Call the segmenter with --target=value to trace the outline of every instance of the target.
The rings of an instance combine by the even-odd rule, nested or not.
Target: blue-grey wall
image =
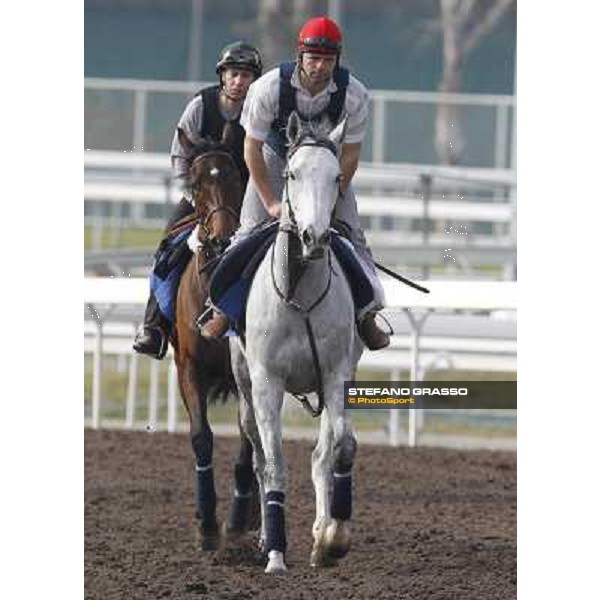
[[[185,80],[187,76],[188,42],[190,13],[188,2],[177,2],[177,8],[167,10],[152,3],[137,2],[136,7],[122,8],[113,3],[87,2],[85,13],[85,77],[98,77]],[[436,90],[439,81],[441,62],[441,40],[439,31],[426,33],[426,19],[436,18],[437,2],[428,0],[428,11],[407,11],[402,2],[390,3],[386,10],[344,12],[343,24],[345,39],[345,61],[367,85],[376,89]],[[510,11],[498,26],[467,58],[463,92],[512,94],[516,29],[516,14]],[[214,64],[221,46],[235,39],[245,38],[256,43],[251,15],[245,14],[236,18],[206,10],[203,32],[201,76],[206,80],[214,78]]]

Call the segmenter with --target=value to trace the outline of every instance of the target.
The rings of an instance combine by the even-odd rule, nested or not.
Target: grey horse
[[[286,467],[282,451],[281,415],[284,393],[303,394],[318,392],[322,404],[318,442],[312,454],[312,476],[316,499],[316,516],[312,530],[314,542],[310,558],[310,565],[319,566],[333,563],[348,552],[350,546],[351,476],[357,442],[344,409],[344,381],[353,379],[363,347],[355,325],[355,310],[349,285],[329,245],[331,218],[339,195],[340,173],[339,155],[346,128],[345,119],[326,137],[313,133],[293,112],[287,124],[287,135],[290,146],[286,168],[281,221],[276,239],[258,268],[247,301],[245,345],[239,338],[231,338],[232,367],[241,396],[241,422],[254,448],[255,469],[261,492],[262,517],[261,546],[269,558],[265,573],[287,571],[284,559],[286,547],[284,515],[286,484]]]

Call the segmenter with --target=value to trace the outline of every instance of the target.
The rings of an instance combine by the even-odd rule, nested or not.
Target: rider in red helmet
[[[347,115],[347,128],[340,159],[342,175],[341,194],[336,206],[335,218],[349,227],[349,237],[364,266],[374,292],[374,302],[357,315],[359,333],[367,346],[373,350],[389,345],[389,335],[378,328],[374,318],[376,311],[384,307],[383,289],[376,273],[372,257],[359,223],[356,202],[351,182],[358,165],[362,141],[366,132],[369,106],[368,92],[363,84],[340,65],[343,35],[339,27],[331,18],[321,16],[310,19],[300,30],[297,45],[297,58],[295,62],[285,62],[261,77],[251,85],[242,112],[241,123],[246,131],[244,154],[250,177],[242,208],[238,237],[244,237],[255,227],[270,217],[280,218],[287,142],[285,131],[289,115],[294,111],[315,130],[327,134]]]
[[[299,33],[297,48],[299,52],[314,52],[320,54],[331,54],[335,55],[339,58],[342,47],[342,34],[340,29],[336,23],[331,19],[327,17],[315,17],[306,22]]]

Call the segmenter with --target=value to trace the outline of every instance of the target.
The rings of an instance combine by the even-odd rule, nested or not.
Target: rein
[[[271,277],[274,288],[278,296],[286,305],[302,315],[304,322],[311,350],[317,386],[318,404],[316,410],[310,403],[306,395],[291,393],[314,418],[318,417],[322,414],[324,407],[324,396],[322,372],[320,365],[314,334],[309,316],[310,312],[324,300],[328,293],[331,286],[333,270],[330,247],[327,252],[328,264],[328,280],[324,290],[308,308],[304,307],[292,298],[286,297],[277,286],[274,270],[275,250],[274,247],[271,256]],[[329,149],[337,158],[337,148],[329,139],[317,140],[305,136],[288,151],[286,169],[284,173],[285,183],[285,200],[291,225],[280,226],[278,231],[299,237],[298,226],[290,199],[288,184],[289,180],[292,176],[288,167],[291,156],[301,147],[306,146],[323,147]]]
[[[210,209],[207,214],[203,217],[198,216],[198,222],[200,229],[204,235],[204,239],[198,239],[199,245],[199,250],[203,250],[208,261],[200,267],[200,252],[196,252],[196,267],[195,271],[198,279],[198,285],[200,285],[200,275],[218,263],[230,242],[231,236],[221,239],[212,239],[209,224],[214,215],[220,212],[225,212],[232,216],[236,223],[239,222],[239,213],[227,205],[218,205]],[[208,158],[218,156],[225,156],[239,174],[238,167],[230,153],[223,150],[212,150],[203,153],[194,159],[194,163],[198,163]],[[197,210],[196,196],[200,193],[200,184],[191,186],[194,193],[194,205]]]
[[[338,153],[336,145],[328,139],[315,139],[305,134],[297,143],[292,146],[288,152],[287,159],[286,168],[284,172],[285,185],[284,189],[285,193],[284,201],[287,207],[292,229],[295,234],[298,235],[298,227],[293,208],[290,201],[288,183],[292,175],[289,169],[289,160],[299,148],[308,146],[325,148],[332,152],[337,159]],[[341,196],[341,184],[338,180],[338,197]]]

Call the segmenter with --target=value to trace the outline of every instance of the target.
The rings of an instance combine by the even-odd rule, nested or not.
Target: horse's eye
[[[341,173],[337,175],[336,179],[336,183],[340,184],[343,180],[343,177]]]
[[[289,171],[288,170],[287,176],[292,180],[296,180],[296,177],[293,172]]]

